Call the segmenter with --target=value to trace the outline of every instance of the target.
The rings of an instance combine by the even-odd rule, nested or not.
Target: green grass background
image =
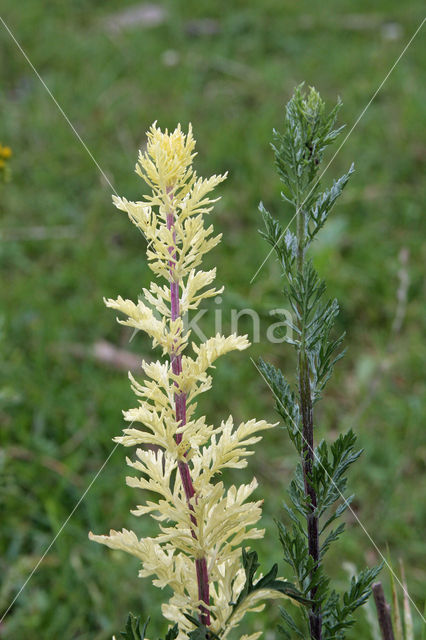
[[[291,347],[268,345],[265,338],[269,309],[284,306],[277,264],[270,258],[252,285],[249,281],[268,251],[259,234],[259,199],[285,223],[291,214],[281,202],[269,144],[272,128],[282,126],[284,105],[300,80],[317,87],[330,105],[339,94],[344,103],[340,119],[351,127],[423,18],[423,2],[390,0],[311,3],[282,0],[215,2],[176,1],[162,4],[168,15],[161,25],[145,30],[140,24],[114,35],[105,30],[104,19],[125,8],[130,2],[75,0],[71,3],[3,0],[1,13],[119,194],[137,200],[145,186],[133,172],[138,149],[144,144],[144,132],[155,118],[163,128],[192,122],[198,143],[197,169],[202,175],[230,171],[212,220],[224,241],[207,259],[218,267],[218,282],[224,285],[224,330],[229,329],[230,309],[255,308],[262,316],[262,343],[218,363],[213,390],[201,403],[210,420],[219,421],[232,411],[237,420],[255,416],[273,419],[273,399],[248,358],[262,355],[292,372]],[[144,259],[145,243],[123,214],[112,208],[110,188],[1,24],[0,142],[13,147],[12,182],[0,186],[1,345],[0,374],[1,449],[0,454],[0,607],[5,610],[112,450],[112,437],[122,430],[121,410],[135,404],[125,374],[88,356],[77,359],[69,345],[91,346],[101,338],[137,354],[149,354],[149,344],[140,334],[128,345],[129,335],[103,306],[102,296],[135,297],[151,278]],[[318,434],[329,438],[352,425],[365,452],[351,474],[351,488],[357,495],[353,507],[381,551],[388,545],[395,567],[400,556],[405,563],[410,594],[423,611],[426,572],[424,535],[425,407],[424,221],[422,176],[426,154],[425,139],[419,135],[425,114],[424,35],[420,33],[326,173],[324,184],[341,174],[355,160],[356,172],[314,250],[316,265],[342,306],[338,329],[347,330],[347,349],[317,414]],[[146,535],[151,525],[128,514],[139,497],[125,485],[125,450],[117,449],[0,626],[1,639],[102,640],[119,631],[129,610],[151,617],[150,638],[166,629],[158,607],[166,595],[137,577],[138,560],[87,541],[89,529],[101,534],[124,525]],[[285,576],[273,518],[282,515],[281,504],[296,460],[285,431],[267,432],[246,472],[226,476],[231,483],[256,474],[265,503],[263,522],[268,534],[257,546],[264,568],[278,560]],[[329,558],[328,568],[340,589],[347,578],[344,562],[360,567],[379,561],[374,546],[352,516],[348,515],[348,531]],[[408,301],[400,333],[391,332],[397,305],[401,250],[408,251]],[[271,605],[267,614],[247,618],[244,631],[264,628],[272,640],[278,613]],[[206,17],[217,21],[218,32],[210,35],[192,33]],[[359,626],[347,638],[372,637],[362,612]],[[44,238],[37,237],[34,227],[43,227]],[[417,635],[422,620],[414,613]]]

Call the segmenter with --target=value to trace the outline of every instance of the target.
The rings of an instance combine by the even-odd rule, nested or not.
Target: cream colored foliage
[[[187,393],[190,400],[204,390],[203,385],[207,385],[205,391],[210,387],[210,377],[206,375],[207,371],[219,357],[234,350],[243,350],[250,346],[246,336],[237,336],[234,334],[226,338],[218,334],[198,346],[194,343],[192,344],[193,350],[196,354],[195,358],[183,355],[182,360],[182,374],[178,375],[171,375],[174,381],[182,392]]]
[[[216,270],[215,268],[207,272],[191,270],[186,281],[183,285],[180,301],[181,308],[181,312],[185,313],[189,310],[193,310],[198,308],[200,302],[204,299],[215,296],[223,292],[224,288],[216,289],[212,288],[207,290],[203,288],[211,284],[214,280],[216,276]]]
[[[145,332],[152,338],[154,348],[159,345],[163,348],[163,355],[172,353],[179,354],[187,345],[190,332],[184,333],[184,327],[182,318],[180,317],[173,321],[170,319],[167,323],[165,317],[161,321],[156,318],[152,310],[141,301],[136,304],[129,300],[125,300],[120,296],[115,300],[109,299],[104,301],[107,307],[116,309],[127,315],[127,320],[117,320],[121,324],[126,325]]]
[[[152,189],[154,193],[160,197],[166,196],[169,189],[181,188],[189,182],[193,174],[192,161],[196,154],[194,150],[196,143],[193,137],[191,124],[187,136],[183,133],[179,124],[175,131],[169,134],[167,128],[164,133],[154,123],[147,133],[148,142],[146,152],[140,151],[136,171]]]
[[[192,167],[195,143],[190,126],[187,136],[178,127],[173,133],[163,132],[153,124],[148,134],[148,143],[146,152],[140,152],[136,171],[152,189],[153,195],[145,197],[147,201],[131,202],[124,198],[113,196],[115,206],[128,214],[130,219],[144,234],[148,242],[147,255],[150,267],[156,275],[168,279],[170,262],[174,265],[175,278],[180,280],[187,277],[201,262],[203,255],[217,245],[222,236],[212,236],[213,226],[204,227],[203,216],[210,212],[218,198],[211,199],[208,194],[221,182],[225,179],[227,175],[211,176],[208,180],[198,177]],[[167,217],[172,211],[174,215],[173,231],[167,227]],[[170,255],[170,246],[174,249],[174,256]],[[155,206],[159,207],[157,215],[153,210]]]
[[[259,421],[253,420],[240,424],[238,428],[234,430],[232,416],[229,416],[228,420],[222,423],[220,428],[212,435],[211,444],[202,450],[198,463],[200,467],[193,471],[196,485],[200,474],[204,482],[209,481],[217,473],[226,467],[231,468],[243,468],[247,466],[247,456],[254,454],[248,447],[255,444],[261,440],[261,436],[255,434],[260,431],[270,428],[274,426],[264,421]]]
[[[205,227],[203,217],[210,212],[215,200],[210,197],[211,191],[227,176],[198,177],[192,167],[195,145],[190,126],[186,136],[179,127],[173,133],[163,132],[154,124],[149,131],[146,152],[140,152],[136,171],[152,189],[152,194],[137,203],[114,196],[114,202],[146,236],[148,263],[156,278],[137,303],[121,298],[105,300],[106,305],[125,315],[120,323],[145,332],[168,358],[164,361],[142,362],[144,380],[139,381],[129,374],[131,386],[138,400],[138,406],[124,412],[124,419],[131,424],[114,440],[128,447],[138,445],[135,456],[126,460],[136,474],[127,478],[127,484],[139,491],[139,503],[132,512],[136,516],[150,515],[159,522],[157,537],[140,539],[131,530],[111,531],[109,536],[89,535],[92,539],[113,549],[126,551],[142,560],[141,577],[152,576],[153,584],[160,588],[170,587],[174,594],[162,608],[164,616],[173,623],[179,622],[179,639],[183,640],[193,626],[183,614],[196,615],[200,605],[196,577],[196,558],[206,558],[209,576],[211,629],[225,638],[231,629],[237,626],[246,611],[257,611],[261,605],[258,594],[247,599],[235,610],[230,603],[236,601],[244,586],[245,576],[241,559],[241,544],[263,536],[263,530],[256,527],[261,515],[261,501],[250,499],[258,484],[255,479],[247,485],[226,487],[217,477],[224,468],[240,469],[247,465],[247,457],[253,453],[251,447],[261,439],[260,432],[273,426],[262,420],[250,420],[235,427],[231,416],[218,426],[210,425],[203,416],[196,416],[196,397],[211,388],[212,378],[208,372],[219,357],[233,350],[243,350],[250,346],[246,336],[214,336],[200,345],[192,344],[192,356],[187,353],[189,334],[184,328],[182,315],[197,308],[202,300],[220,294],[224,288],[214,288],[216,269],[207,271],[197,270],[204,254],[217,245],[221,236],[214,235],[212,226]],[[188,465],[195,493],[188,506],[178,467]],[[171,279],[179,284],[179,316],[172,322],[170,285]],[[176,420],[175,394],[185,394],[186,419],[183,424]],[[173,373],[171,361],[180,356],[181,373]],[[243,640],[256,640],[260,634],[252,634]]]

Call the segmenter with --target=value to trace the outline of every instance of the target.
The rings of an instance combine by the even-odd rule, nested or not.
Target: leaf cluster
[[[278,565],[274,564],[270,571],[256,581],[254,581],[255,574],[260,566],[257,553],[254,551],[248,551],[243,548],[243,565],[246,576],[245,584],[235,604],[235,608],[239,606],[251,593],[265,589],[273,590],[290,597],[294,600],[303,604],[307,604],[310,602],[309,598],[305,597],[295,585],[285,580],[277,578],[278,572]]]
[[[145,640],[145,635],[150,619],[150,617],[142,626],[141,618],[140,616],[136,616],[130,612],[127,619],[125,630],[119,634],[123,640]],[[165,640],[175,640],[177,637],[179,632],[177,623],[170,629],[169,629],[165,637]]]
[[[311,191],[307,205],[311,206],[316,196],[316,189],[312,187],[318,173],[320,164],[323,158],[325,149],[336,139],[344,127],[335,127],[338,112],[341,106],[340,100],[328,115],[325,104],[316,90],[312,88],[306,95],[303,84],[297,87],[292,98],[286,106],[285,125],[284,134],[274,130],[274,137],[272,145],[275,155],[275,162],[283,187],[282,195],[284,199],[295,206],[299,206],[301,197]]]

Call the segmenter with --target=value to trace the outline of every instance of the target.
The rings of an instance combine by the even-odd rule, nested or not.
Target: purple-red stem
[[[171,304],[171,318],[173,322],[180,316],[179,283],[174,278],[174,261],[176,257],[175,249],[172,245],[169,249],[172,260],[169,261]],[[208,606],[210,601],[208,571],[206,557],[196,559],[196,570],[199,600],[205,602]],[[192,524],[196,527],[198,522],[193,512],[194,510],[191,500],[195,494],[188,464],[184,461],[179,461],[178,466],[187,502],[191,513],[190,516]],[[186,393],[175,393],[175,400],[176,422],[182,426],[186,424]],[[171,353],[171,360],[172,370],[175,375],[179,375],[182,371],[182,359],[180,354]],[[208,609],[202,606],[200,608],[200,622],[206,626],[210,626],[210,613]],[[167,225],[168,229],[174,228],[174,214],[172,212],[167,214]],[[175,438],[178,445],[182,440],[182,433],[177,433]],[[195,540],[196,536],[194,529],[190,532]],[[176,240],[175,233],[173,233],[174,244]]]

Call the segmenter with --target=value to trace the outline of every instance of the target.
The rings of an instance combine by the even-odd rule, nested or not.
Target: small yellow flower
[[[10,147],[6,146],[2,146],[0,143],[0,157],[5,159],[9,159],[12,155],[12,151]]]
[[[8,166],[8,161],[12,155],[12,149],[8,146],[4,146],[0,143],[0,179],[4,182],[8,182],[11,174],[9,164]]]

